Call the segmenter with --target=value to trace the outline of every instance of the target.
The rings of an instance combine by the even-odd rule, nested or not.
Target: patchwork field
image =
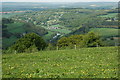
[[[118,48],[116,47],[101,47],[97,48],[83,48],[75,50],[67,50],[49,51],[42,51],[34,53],[29,53],[11,54],[3,54],[2,60],[3,60],[2,64],[3,74],[3,78],[119,78],[117,77],[118,75]]]
[[[7,18],[8,18],[12,17],[16,15],[20,15],[24,13],[19,12],[21,13],[6,13],[2,14],[2,17]]]
[[[25,32],[25,28],[23,23],[17,22],[16,23],[8,24],[8,28],[7,29],[12,33],[21,33]]]
[[[118,13],[108,13],[110,14],[99,16],[102,17],[110,17],[110,18],[118,16]]]
[[[91,28],[90,32],[91,31],[96,32],[98,35],[99,33],[99,36],[105,37],[118,36],[119,34],[118,33],[120,30],[119,29],[109,28]]]

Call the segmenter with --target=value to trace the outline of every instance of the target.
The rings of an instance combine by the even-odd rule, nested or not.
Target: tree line
[[[99,36],[92,32],[90,32],[86,34],[76,35],[72,35],[68,37],[60,37],[62,38],[58,40],[56,45],[53,46],[52,44],[48,43],[46,43],[44,39],[42,37],[35,33],[29,33],[24,36],[16,41],[16,42],[5,51],[5,53],[22,53],[26,52],[28,53],[35,52],[43,50],[56,50],[69,48],[70,49],[76,48],[75,49],[79,48],[88,47],[94,47],[103,46],[102,42]]]

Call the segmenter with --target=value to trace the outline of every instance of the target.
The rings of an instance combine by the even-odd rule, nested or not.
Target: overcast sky
[[[119,2],[119,0],[2,0],[2,2]]]

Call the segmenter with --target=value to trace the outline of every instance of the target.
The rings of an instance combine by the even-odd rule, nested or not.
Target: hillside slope
[[[42,51],[34,53],[29,53],[11,54],[3,54],[3,58],[2,56],[3,61],[2,65],[3,73],[3,78],[117,78],[118,74],[118,48],[116,47],[101,47],[97,48],[83,48],[75,50],[67,50],[49,51]]]

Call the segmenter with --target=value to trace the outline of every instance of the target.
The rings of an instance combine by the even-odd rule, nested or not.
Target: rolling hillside
[[[99,47],[97,48],[83,48],[75,50],[67,50],[49,51],[42,51],[34,53],[27,53],[13,54],[15,53],[7,54],[3,54],[2,60],[3,60],[2,66],[3,74],[3,78],[118,78],[118,47]]]
[[[3,49],[7,48],[13,44],[18,38],[19,37],[20,39],[21,35],[22,35],[29,32],[33,32],[38,34],[44,38],[46,42],[51,43],[56,43],[58,39],[59,39],[63,36],[67,36],[71,35],[88,33],[89,31],[100,32],[101,35],[102,33],[102,37],[107,38],[116,37],[120,36],[117,33],[119,29],[118,24],[117,9],[99,10],[79,8],[63,8],[59,9],[51,9],[40,11],[26,11],[22,13],[13,13],[14,14],[15,15],[11,15],[12,13],[8,14],[10,13],[4,14],[3,14],[4,16],[2,17],[8,16],[11,16],[11,17],[8,17],[14,20],[14,23],[8,23],[10,24],[3,23],[9,27],[3,29],[5,30],[9,30],[7,31],[11,33],[12,33],[10,38],[4,38],[3,42],[5,48]],[[6,43],[9,39],[10,41],[7,45]],[[2,31],[6,34],[10,34],[4,31]],[[116,42],[112,41],[112,45]],[[108,35],[104,33],[108,32]],[[112,31],[112,32],[110,35],[109,33]],[[101,30],[105,29],[104,30],[104,31]],[[17,39],[16,37],[17,35]]]

